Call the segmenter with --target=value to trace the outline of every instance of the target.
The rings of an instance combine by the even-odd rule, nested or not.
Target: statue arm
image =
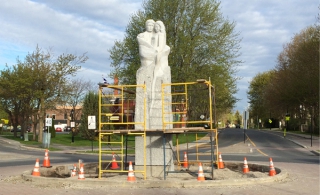
[[[143,38],[143,36],[138,35],[137,39],[138,41],[139,46],[144,46],[148,48],[152,48],[153,50],[153,46],[145,41]]]

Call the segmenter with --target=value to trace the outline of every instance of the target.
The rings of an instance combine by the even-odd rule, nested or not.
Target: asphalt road
[[[165,194],[174,195],[184,195],[199,194],[203,195],[216,194],[225,194],[254,195],[259,194],[263,195],[278,194],[282,195],[301,194],[310,195],[319,194],[319,156],[311,153],[309,149],[304,148],[294,143],[288,139],[285,139],[278,135],[270,132],[254,130],[246,130],[246,136],[242,129],[223,129],[219,135],[219,150],[222,154],[224,161],[243,161],[243,157],[247,158],[249,163],[268,164],[269,157],[272,157],[275,166],[287,170],[289,174],[288,180],[256,185],[234,186],[230,186],[218,188],[184,189],[163,189],[159,188],[151,189],[124,189],[120,188],[114,189],[74,189],[70,186],[64,186],[51,188],[47,186],[33,186],[32,183],[16,179],[23,171],[32,169],[35,162],[35,158],[43,159],[44,154],[43,150],[34,151],[24,149],[14,145],[9,145],[0,141],[0,195],[9,194],[31,194],[35,195],[52,194],[75,194],[79,195],[90,194],[112,194],[116,195],[123,194],[151,194],[156,193],[159,195]],[[79,158],[86,162],[97,162],[97,156],[91,155],[74,154],[61,152],[50,152],[50,159],[52,164],[63,164],[77,162]],[[198,150],[202,153],[201,158],[211,158],[208,154],[210,151],[209,145],[202,145]],[[190,157],[195,158],[193,148],[190,148]]]
[[[35,159],[37,159],[37,158],[41,161],[43,160],[44,156],[44,150],[32,150],[20,147],[13,146],[6,143],[0,142],[0,146],[2,155],[0,155],[4,157],[0,160],[0,168],[5,167],[9,167],[27,165],[31,165],[35,163]],[[83,160],[83,162],[87,163],[92,162],[96,162],[98,161],[98,157],[94,155],[74,154],[76,153],[70,154],[62,152],[49,152],[50,161],[52,164],[71,163],[78,162],[79,159]]]
[[[245,130],[245,137],[243,129],[224,129],[219,135],[219,148],[229,148],[236,143],[238,147],[247,147],[247,151],[241,154],[246,156],[248,160],[259,162],[264,162],[271,157],[275,162],[302,163],[314,163],[319,164],[319,158],[315,155],[288,139],[284,139],[280,134],[271,133],[267,131],[251,130]],[[231,155],[224,155],[224,159],[227,160],[236,161],[243,160],[243,157],[239,159],[239,155],[233,155],[232,151],[229,151]],[[252,150],[250,153],[250,148]]]

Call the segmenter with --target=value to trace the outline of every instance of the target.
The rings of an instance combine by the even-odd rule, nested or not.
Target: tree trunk
[[[42,143],[43,134],[44,120],[45,111],[44,106],[44,99],[45,98],[41,97],[40,102],[40,106],[39,121],[39,126],[38,141],[40,143]]]

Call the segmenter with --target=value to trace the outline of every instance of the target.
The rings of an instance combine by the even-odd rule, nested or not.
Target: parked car
[[[18,126],[16,132],[21,132],[21,126]],[[28,127],[26,131],[26,132],[30,132],[30,128]],[[14,132],[14,131],[13,127],[10,132]]]
[[[17,127],[16,132],[21,132],[21,127]],[[14,132],[14,128],[13,129],[12,127],[11,132]]]
[[[62,132],[62,128],[58,127],[54,130],[57,132]]]
[[[64,131],[69,132],[71,131],[71,127],[70,126],[66,126],[64,129]]]
[[[240,124],[236,124],[235,127],[236,128],[240,128]]]

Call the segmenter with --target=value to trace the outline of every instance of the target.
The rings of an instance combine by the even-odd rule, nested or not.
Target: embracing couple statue
[[[141,65],[137,72],[137,84],[146,84],[146,93],[144,96],[147,100],[147,117],[147,129],[162,129],[162,117],[160,111],[162,107],[161,100],[161,83],[171,83],[171,71],[168,65],[168,58],[170,51],[170,47],[166,43],[166,32],[165,27],[162,21],[155,21],[150,19],[145,22],[146,31],[142,33],[138,34],[137,39],[139,46],[139,53]],[[136,117],[141,118],[137,115],[142,112],[138,105],[141,103],[137,98],[143,94],[137,92],[136,105],[138,107],[138,111],[136,107]],[[172,88],[168,88],[168,93],[170,89]]]
[[[170,47],[166,43],[166,33],[164,24],[160,21],[155,22],[155,21],[151,19],[146,21],[146,31],[137,35],[137,39],[139,46],[139,53],[141,65],[136,74],[137,85],[136,92],[135,114],[134,117],[136,123],[134,128],[141,130],[146,129],[146,145],[144,145],[144,138],[141,136],[135,136],[135,148],[136,152],[135,159],[135,167],[143,166],[146,163],[148,171],[146,172],[158,177],[163,171],[164,160],[166,161],[165,165],[169,166],[168,170],[173,170],[173,156],[172,152],[169,148],[171,141],[171,135],[166,136],[166,142],[165,147],[163,141],[163,132],[157,130],[172,129],[172,121],[171,94],[171,85],[166,86],[162,90],[162,83],[171,84],[171,73],[170,67],[168,64],[168,56],[170,52]],[[166,94],[166,96],[162,98],[162,94]]]
[[[170,52],[170,47],[166,45],[166,34],[165,27],[162,21],[159,21],[155,22],[154,20],[150,19],[146,21],[146,31],[138,35],[137,38],[139,45],[139,51],[141,62],[141,66],[147,66],[153,64],[156,66],[155,72],[156,71],[157,72],[159,68],[161,72],[161,66],[168,66],[168,56]]]

